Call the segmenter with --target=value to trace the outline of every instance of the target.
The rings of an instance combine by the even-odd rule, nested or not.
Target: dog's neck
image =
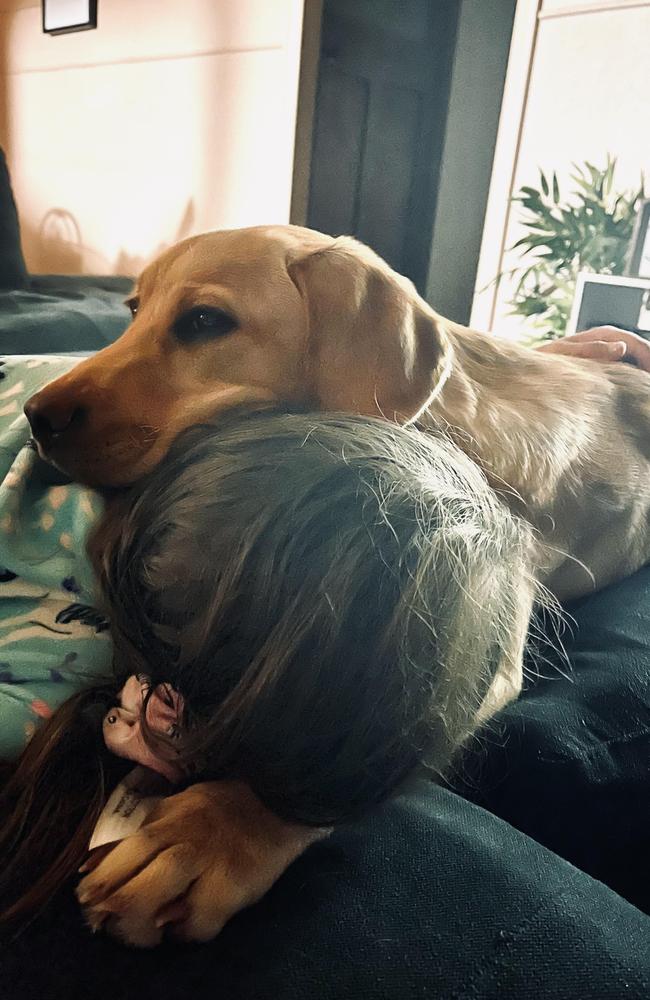
[[[524,499],[530,517],[536,507],[545,509],[582,436],[591,432],[591,428],[581,424],[579,409],[580,394],[592,392],[597,373],[595,369],[557,355],[540,354],[534,350],[444,321],[451,348],[450,373],[437,397],[419,421],[420,426],[441,428],[449,433],[459,446],[479,463],[496,489],[511,488]],[[577,406],[570,407],[573,396]]]

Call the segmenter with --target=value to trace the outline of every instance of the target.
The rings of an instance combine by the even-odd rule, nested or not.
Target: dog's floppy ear
[[[418,295],[411,282],[396,273],[375,253],[353,239],[345,237],[334,241],[327,247],[289,260],[288,269],[306,304],[309,326],[309,379],[312,400],[325,410],[340,410],[384,417],[403,423],[415,420],[433,399],[443,384],[450,366],[450,345],[440,319]]]

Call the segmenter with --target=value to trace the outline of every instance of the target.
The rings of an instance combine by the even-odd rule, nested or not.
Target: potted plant
[[[623,274],[638,209],[644,197],[644,179],[642,174],[640,187],[634,191],[617,192],[614,183],[616,160],[608,155],[605,168],[601,169],[588,162],[581,166],[575,164],[571,178],[577,186],[563,199],[555,171],[550,178],[540,169],[540,187],[523,186],[513,200],[521,204],[526,213],[521,220],[526,232],[510,249],[520,249],[524,259],[519,266],[505,273],[518,279],[508,304],[512,307],[511,314],[526,318],[532,343],[564,336],[570,313],[578,271],[617,275]]]

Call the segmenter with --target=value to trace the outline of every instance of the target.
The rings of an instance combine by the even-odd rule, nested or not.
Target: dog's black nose
[[[24,410],[31,427],[34,438],[44,446],[61,436],[73,426],[78,426],[84,419],[86,412],[83,407],[63,402],[52,402],[43,405],[39,403],[38,397],[34,397],[25,404]]]

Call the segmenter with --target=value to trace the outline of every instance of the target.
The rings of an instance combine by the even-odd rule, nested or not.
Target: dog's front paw
[[[246,786],[238,782],[210,782],[195,785],[159,803],[139,832],[121,841],[110,853],[91,858],[90,871],[78,886],[77,895],[92,930],[104,928],[130,945],[150,948],[160,943],[166,927],[175,938],[185,941],[205,941],[215,936],[231,916],[258,900],[301,852],[324,832],[284,823],[266,809]]]

